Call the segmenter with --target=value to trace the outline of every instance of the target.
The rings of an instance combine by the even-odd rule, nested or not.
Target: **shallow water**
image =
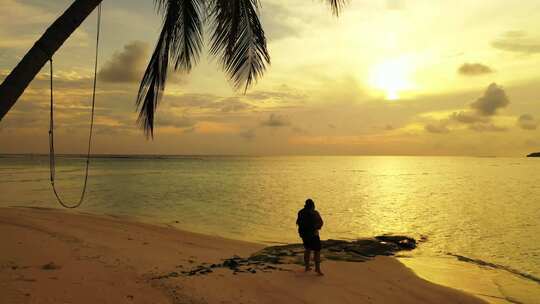
[[[81,210],[95,213],[133,216],[146,221],[171,224],[180,228],[233,238],[268,243],[298,241],[295,225],[296,213],[307,197],[313,198],[325,221],[321,236],[325,238],[353,238],[388,233],[401,233],[417,237],[426,236],[429,240],[422,244],[416,255],[457,259],[447,254],[463,256],[462,262],[488,269],[492,266],[529,283],[540,278],[540,159],[524,158],[414,157],[175,157],[151,158],[97,158],[92,160],[87,198]],[[28,206],[57,207],[49,184],[48,157],[0,157],[0,206]],[[64,157],[57,160],[57,185],[65,200],[76,201],[82,184],[84,160]]]

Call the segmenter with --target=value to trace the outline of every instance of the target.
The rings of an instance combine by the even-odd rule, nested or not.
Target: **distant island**
[[[534,153],[530,153],[530,154],[526,156],[528,157],[540,157],[540,152],[535,152]]]

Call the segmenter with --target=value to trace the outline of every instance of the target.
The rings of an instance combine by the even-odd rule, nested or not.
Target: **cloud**
[[[538,122],[532,115],[528,114],[524,114],[520,116],[517,121],[519,127],[525,130],[536,130],[538,126],[539,123]]]
[[[467,76],[475,76],[488,74],[493,73],[493,71],[489,66],[479,63],[465,63],[459,67],[458,72],[460,75]]]
[[[167,126],[177,128],[193,128],[197,123],[198,122],[194,119],[185,115],[179,116],[172,114],[168,114],[170,115],[160,115],[157,121],[157,125],[162,126]],[[163,113],[161,114],[165,114],[167,113]]]
[[[166,96],[167,99],[171,106],[180,108],[183,107],[197,107],[206,108],[215,103],[221,97],[211,94],[205,94],[187,93],[182,95],[174,96]]]
[[[481,116],[474,112],[466,111],[458,111],[460,112],[455,112],[450,115],[449,118],[450,120],[455,121],[460,123],[469,124],[480,122],[487,122],[489,119],[485,117]]]
[[[135,120],[131,117],[121,118],[115,115],[117,118],[114,120],[109,119],[105,119],[103,123],[96,123],[94,126],[96,134],[98,134],[101,136],[114,136],[121,135],[126,136],[124,135],[131,134],[140,135],[139,130],[135,128]],[[69,125],[73,128],[73,123]]]
[[[136,82],[140,81],[144,70],[148,54],[149,48],[147,43],[139,41],[134,41],[125,45],[122,51],[114,53],[111,59],[106,62],[99,72],[99,79],[106,82],[119,83]]]
[[[300,36],[299,27],[294,25],[294,18],[290,17],[295,15],[289,10],[288,5],[282,5],[275,3],[269,2],[264,4],[262,11],[261,20],[262,23],[269,41],[274,41],[290,37],[296,37]]]
[[[260,125],[267,127],[283,127],[288,126],[291,124],[286,117],[276,114],[272,113],[267,120],[263,121]]]
[[[0,125],[0,130],[7,129],[5,130],[18,128],[19,129],[24,129],[33,128],[45,125],[45,120],[41,117],[33,115],[31,116],[25,115],[22,113],[13,113],[9,116],[5,116],[8,118],[3,119]]]
[[[502,132],[507,131],[507,128],[503,127],[497,126],[491,123],[477,123],[470,125],[469,128],[474,131],[481,132]]]
[[[429,123],[424,126],[424,129],[428,132],[438,134],[442,134],[447,133],[450,131],[445,122],[441,121],[442,122],[433,123]]]
[[[283,101],[300,100],[306,97],[306,95],[301,93],[296,92],[290,89],[286,86],[283,86],[277,90],[271,91],[259,91],[249,92],[246,96],[248,99],[258,101]]]
[[[459,123],[467,124],[469,130],[477,132],[500,132],[507,131],[507,128],[495,125],[488,120],[482,121],[473,119],[469,120],[468,118],[465,120],[461,121],[456,118],[460,116],[453,113],[448,119],[444,119],[426,124],[424,127],[425,131],[430,133],[441,134],[448,133],[451,131],[450,126],[455,125],[456,122]],[[475,117],[474,115],[470,117]],[[461,116],[462,117],[466,116]]]
[[[228,113],[240,112],[256,108],[256,106],[246,102],[242,101],[237,97],[229,97],[225,98],[209,94],[185,94],[178,96],[169,96],[167,97],[172,107],[177,108],[191,108],[189,109],[197,108],[201,110]]]
[[[231,98],[227,98],[222,101],[214,103],[213,105],[220,109],[221,112],[225,113],[234,112],[238,112],[254,108],[252,105],[238,100],[237,98],[233,97]]]
[[[447,133],[451,130],[448,127],[449,125],[462,124],[468,125],[470,130],[480,132],[497,132],[506,131],[506,128],[494,125],[491,121],[491,117],[496,114],[498,109],[505,107],[510,103],[503,88],[492,82],[487,88],[483,96],[479,98],[469,106],[474,110],[465,110],[454,112],[445,119],[442,119],[435,123],[430,123],[425,126],[425,130],[432,133]]]
[[[36,25],[41,26],[48,23],[55,15],[57,11],[41,7],[45,5],[39,3],[39,1],[35,3],[27,3],[28,1],[7,0],[3,0],[0,11],[0,20],[9,20],[9,23],[13,28],[21,26]],[[24,18],[31,15],[34,18]],[[48,0],[46,3],[52,5]]]
[[[6,62],[10,65],[20,60],[20,56],[24,54],[36,41],[43,32],[66,7],[65,1],[13,0],[2,0],[0,3],[0,53],[14,55],[13,62]],[[84,26],[70,35],[69,42],[62,48],[71,48],[81,46],[87,46],[88,42],[88,35]]]
[[[495,115],[498,109],[506,107],[509,103],[509,100],[503,88],[499,86],[495,83],[491,83],[485,91],[484,95],[471,104],[470,106],[478,112],[478,114],[485,116],[490,116]]]
[[[469,106],[474,110],[465,110],[453,112],[447,118],[426,124],[424,128],[427,132],[434,133],[446,133],[450,132],[450,126],[463,125],[468,125],[468,129],[477,132],[500,132],[507,131],[507,128],[495,125],[492,122],[492,116],[495,115],[498,109],[505,107],[509,104],[509,101],[504,90],[499,86],[492,82],[487,88],[483,96],[479,98]]]
[[[540,53],[540,39],[535,39],[528,37],[526,33],[522,31],[510,31],[505,33],[502,37],[495,40],[491,43],[491,46],[497,49],[505,51],[515,52],[527,54],[531,54]]]

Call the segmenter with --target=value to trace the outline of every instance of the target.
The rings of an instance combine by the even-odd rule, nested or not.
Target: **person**
[[[304,255],[305,271],[311,271],[310,263],[311,251],[315,252],[314,253],[315,270],[317,274],[322,276],[323,274],[320,267],[320,259],[321,243],[318,231],[323,227],[323,221],[319,213],[315,209],[315,205],[313,199],[307,199],[304,208],[299,211],[296,223],[298,226],[298,230],[299,234],[302,239],[304,248],[305,248]]]

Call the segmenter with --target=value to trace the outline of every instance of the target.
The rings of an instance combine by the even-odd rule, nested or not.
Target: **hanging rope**
[[[82,204],[86,192],[88,177],[93,129],[96,91],[97,79],[98,58],[101,21],[101,5],[99,3],[97,17],[97,32],[96,36],[95,59],[94,70],[93,89],[92,96],[91,117],[87,151],[84,183],[81,195],[78,203],[71,205],[66,204],[60,197],[55,186],[55,161],[54,138],[54,106],[53,83],[53,63],[52,56],[49,60],[50,70],[50,118],[49,143],[50,181],[54,194],[61,206],[72,209],[78,207]]]

